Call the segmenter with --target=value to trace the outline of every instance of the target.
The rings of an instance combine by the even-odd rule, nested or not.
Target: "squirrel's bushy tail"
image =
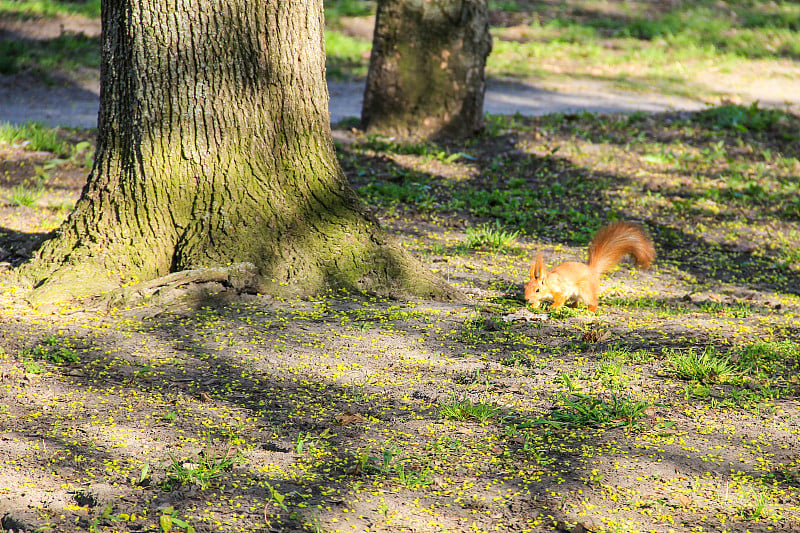
[[[655,250],[651,240],[641,227],[635,223],[624,221],[619,221],[612,223],[598,231],[589,247],[589,259],[588,266],[599,276],[614,267],[624,256],[629,254],[634,257],[637,267],[647,269],[655,257]]]

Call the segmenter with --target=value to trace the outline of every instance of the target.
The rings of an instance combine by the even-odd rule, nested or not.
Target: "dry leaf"
[[[364,423],[367,420],[361,414],[347,411],[340,415],[335,418],[335,422],[340,425],[345,426]]]

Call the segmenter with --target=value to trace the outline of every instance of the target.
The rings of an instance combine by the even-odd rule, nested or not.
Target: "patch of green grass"
[[[763,132],[780,124],[784,115],[780,110],[759,107],[758,102],[754,102],[748,106],[729,104],[709,108],[696,114],[695,118],[698,122],[715,129],[724,129],[745,132]]]
[[[746,521],[755,520],[760,520],[770,517],[769,508],[771,501],[771,496],[766,488],[750,490],[749,499],[746,505],[740,508],[740,515],[741,519]]]
[[[100,64],[100,42],[99,37],[89,37],[82,33],[65,33],[60,36],[45,40],[34,40],[22,41],[0,40],[0,74],[11,75],[23,72],[32,72],[46,79],[50,79],[54,72],[71,72],[79,68],[98,69]]]
[[[556,309],[551,309],[550,304],[547,304],[547,312],[552,319],[561,320],[582,316],[588,312],[585,306],[581,305],[572,307],[574,306],[565,305]]]
[[[54,0],[0,0],[0,13],[16,14],[21,15],[40,15],[49,16],[69,14],[77,14],[92,18],[100,18],[101,0],[62,1]]]
[[[23,367],[26,373],[37,374],[43,374],[46,370],[45,366],[39,361],[31,360],[22,360]]]
[[[438,407],[440,417],[451,420],[462,421],[475,421],[480,423],[484,423],[499,416],[502,412],[502,408],[494,402],[489,402],[482,400],[475,402],[467,398],[459,398],[454,396],[448,399],[441,400]]]
[[[500,252],[505,252],[510,250],[516,242],[516,240],[521,231],[511,231],[507,230],[497,223],[493,225],[485,223],[478,226],[467,228],[465,242],[466,246],[473,249],[480,248],[487,248],[493,251]]]
[[[359,188],[358,192],[369,201],[376,204],[394,207],[401,203],[424,212],[434,210],[439,204],[430,184],[424,181],[416,181],[412,178],[399,183],[389,182],[372,182],[365,186]]]
[[[412,489],[418,489],[432,484],[432,472],[426,462],[411,456],[398,458],[397,451],[391,448],[382,449],[379,457],[374,455],[368,449],[358,454],[356,470],[360,472],[376,474],[387,478],[394,477],[403,485]]]
[[[11,189],[9,199],[11,203],[21,207],[33,207],[36,203],[43,193],[42,189],[38,187],[34,189],[23,184],[19,184]]]
[[[509,335],[508,324],[503,318],[492,316],[480,315],[473,318],[469,318],[464,321],[462,327],[458,332],[457,337],[459,341],[467,344],[476,347],[488,342],[493,342],[497,341],[504,342]]]
[[[622,389],[628,386],[629,378],[626,373],[622,362],[618,360],[607,360],[599,363],[596,370],[597,381],[608,389]]]
[[[63,155],[69,155],[71,150],[69,145],[60,136],[57,128],[53,128],[37,122],[28,122],[19,126],[6,123],[0,123],[0,142],[11,144],[21,144],[28,150],[49,152],[58,156]]]
[[[166,479],[163,483],[164,490],[173,490],[182,484],[193,484],[204,490],[210,487],[213,481],[217,479],[236,465],[245,461],[241,452],[234,452],[232,448],[228,448],[225,453],[217,454],[209,445],[196,456],[180,460],[170,454],[169,464],[166,469]]]
[[[484,130],[483,135],[490,137],[495,137],[506,134],[512,131],[516,133],[526,132],[531,130],[530,125],[526,125],[523,115],[518,112],[513,115],[508,115],[492,114],[487,112],[484,116]]]
[[[603,352],[599,354],[602,360],[609,362],[619,361],[625,363],[640,364],[652,362],[657,359],[654,353],[644,349],[632,350],[629,347],[615,343],[607,346]]]
[[[744,346],[738,353],[737,367],[744,372],[757,375],[768,374],[772,375],[784,372],[788,368],[800,361],[800,344],[784,339],[783,341],[765,341],[757,342]]]
[[[725,315],[737,318],[746,318],[750,316],[753,310],[750,305],[743,303],[725,304],[725,303],[709,300],[705,300],[697,304],[703,312],[718,315]]]
[[[713,387],[704,383],[693,381],[684,387],[684,401],[700,400],[706,402],[713,409],[726,409],[742,408],[758,413],[765,408],[770,409],[768,402],[779,398],[781,394],[779,390],[766,385],[755,389],[747,387],[739,388],[735,387],[724,390],[720,387]]]
[[[536,423],[554,428],[571,427],[606,426],[617,427],[633,427],[642,418],[646,415],[646,410],[654,405],[650,402],[613,395],[610,399],[599,398],[591,395],[576,392],[572,392],[570,397],[564,399],[564,405],[556,407],[547,418],[539,419]]]
[[[326,21],[336,22],[339,17],[360,17],[374,15],[376,11],[377,2],[373,0],[326,0],[324,4],[325,16]]]
[[[57,365],[70,364],[75,364],[80,362],[80,357],[76,352],[69,348],[62,346],[56,337],[50,336],[44,339],[41,343],[31,348],[24,351],[23,355],[32,357],[35,359],[49,362]]]
[[[26,48],[23,43],[16,41],[0,41],[0,74],[7,75],[12,75],[18,73],[22,68],[20,58],[24,57],[26,53]]]
[[[486,220],[493,220],[495,224],[520,232],[586,244],[594,233],[607,219],[609,213],[599,211],[594,204],[598,198],[591,190],[602,185],[602,178],[585,179],[565,168],[562,161],[551,157],[495,155],[481,169],[480,179],[475,181],[442,179],[426,170],[418,170],[417,163],[382,163],[378,169],[357,163],[359,154],[374,158],[373,152],[420,156],[419,165],[424,167],[424,161],[430,158],[450,164],[456,161],[465,167],[472,166],[480,156],[468,150],[444,150],[434,144],[425,142],[401,143],[393,140],[371,137],[363,144],[354,147],[355,152],[341,154],[345,166],[356,165],[349,172],[356,175],[356,182],[377,172],[385,177],[367,181],[357,189],[367,202],[386,207],[388,214],[397,215],[400,209],[409,208],[446,215],[456,213]],[[564,228],[563,219],[569,219],[573,223]]]
[[[371,42],[355,38],[334,30],[325,30],[325,41],[327,57],[327,70],[326,75],[328,79],[341,80],[366,77],[369,63],[369,56],[371,49]]]
[[[725,382],[739,375],[736,368],[730,361],[730,356],[719,356],[715,349],[709,347],[704,349],[699,354],[693,347],[686,350],[665,349],[666,360],[671,372],[682,379],[704,383]]]

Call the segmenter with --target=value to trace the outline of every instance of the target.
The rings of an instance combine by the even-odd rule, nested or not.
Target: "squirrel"
[[[553,302],[549,309],[558,309],[566,302],[584,302],[592,313],[597,311],[600,276],[619,263],[624,256],[630,254],[639,268],[647,269],[655,258],[656,253],[651,239],[640,225],[632,222],[618,221],[605,226],[596,233],[588,249],[589,255],[588,264],[571,261],[563,263],[546,272],[540,251],[530,267],[530,279],[525,286],[525,299],[535,307],[539,307],[540,300],[552,298]]]

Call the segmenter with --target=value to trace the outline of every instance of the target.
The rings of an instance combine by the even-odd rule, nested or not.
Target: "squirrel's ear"
[[[541,279],[545,273],[545,269],[543,261],[543,257],[540,251],[538,251],[535,260],[531,263],[530,272],[530,279]]]

